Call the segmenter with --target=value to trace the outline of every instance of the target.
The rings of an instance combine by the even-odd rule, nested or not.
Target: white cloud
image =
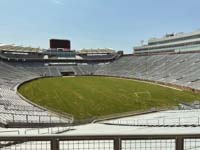
[[[63,4],[62,0],[51,0],[54,4],[59,5],[63,5]]]

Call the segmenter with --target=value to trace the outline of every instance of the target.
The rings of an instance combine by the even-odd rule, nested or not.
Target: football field
[[[35,103],[48,108],[52,108],[52,110],[56,110],[60,112],[65,112],[73,115],[77,119],[85,119],[118,113],[122,113],[132,111],[143,111],[148,110],[152,108],[165,108],[175,106],[179,105],[178,104],[177,100],[186,102],[190,102],[200,99],[200,94],[193,93],[193,92],[178,90],[171,88],[166,87],[134,80],[106,77],[86,76],[88,77],[73,77],[61,78],[63,77],[55,78],[45,78],[37,80],[24,84],[19,88],[19,92],[25,97]]]

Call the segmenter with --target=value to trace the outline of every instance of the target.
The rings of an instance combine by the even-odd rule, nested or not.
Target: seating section
[[[152,113],[141,115],[136,116],[128,117],[117,119],[106,121],[101,122],[107,124],[120,125],[135,126],[160,127],[198,127],[200,124],[200,119],[199,115],[200,109],[193,109],[191,110],[173,110],[163,111],[155,113]]]
[[[60,76],[61,75],[59,69],[58,71],[57,67],[48,67],[42,66],[40,67],[26,67],[26,71],[27,70],[31,72],[35,73],[41,76]]]
[[[108,54],[106,55],[94,55],[90,56],[84,55],[79,56],[83,59],[89,60],[93,60],[106,59],[113,59],[117,57],[119,55],[115,54]]]
[[[19,63],[21,62],[14,63],[8,62],[9,64],[10,65],[20,69],[25,70],[32,73],[37,75],[38,76],[59,76],[63,75],[60,73],[65,72],[74,72],[74,75],[91,75],[95,73],[99,67],[101,65],[93,64],[86,64],[88,63],[82,64],[75,64],[63,65],[47,66],[43,63],[36,63],[38,62],[31,63],[25,62],[27,63]]]
[[[0,57],[8,59],[43,59],[44,56],[42,55],[37,54],[39,53],[34,53],[30,54],[32,53],[28,54],[19,54],[5,53],[0,53]]]
[[[200,69],[200,53],[188,53],[186,54],[176,54],[170,55],[166,54],[162,55],[142,56],[124,56],[113,62],[106,64],[83,64],[52,66],[46,66],[41,63],[24,63],[20,64],[20,63],[11,64],[11,65],[21,69],[30,72],[39,76],[61,76],[61,72],[74,72],[75,75],[105,75],[122,77],[135,78],[154,81],[159,82],[168,83],[172,84],[191,88],[200,90],[200,75],[199,77]]]
[[[47,110],[39,108],[29,103],[24,100],[17,94],[16,89],[17,85],[25,81],[39,77],[39,75],[33,71],[29,71],[24,69],[20,67],[14,67],[5,63],[1,62],[0,63],[0,115],[0,124],[4,125],[8,125],[16,123],[17,124],[21,123],[26,124],[44,124],[42,123],[49,124],[54,124],[52,123],[58,124],[71,123],[71,118],[67,119],[59,116],[47,111]],[[56,72],[51,67],[51,72],[54,73]],[[53,74],[49,74],[53,76],[55,75]]]
[[[156,81],[161,82],[168,83],[181,86],[188,87],[195,89],[200,89],[200,53],[187,53],[189,54],[184,54],[164,55],[142,56],[130,56],[122,57],[116,61],[112,63],[106,65],[102,65],[95,73],[97,75],[104,75],[124,77],[133,78]]]
[[[78,76],[79,75],[94,75],[97,70],[98,70],[99,66],[99,65],[86,64],[84,65],[79,65],[77,66],[78,70],[80,70],[79,74],[77,71]]]

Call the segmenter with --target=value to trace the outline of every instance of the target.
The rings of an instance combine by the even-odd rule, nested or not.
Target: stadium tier
[[[25,81],[40,77],[35,73],[27,71],[29,70],[24,70],[21,68],[16,68],[5,63],[1,62],[0,63],[0,71],[1,69],[0,76],[0,120],[1,126],[5,127],[28,126],[41,126],[46,123],[46,126],[56,124],[56,125],[69,123],[71,122],[70,118],[68,119],[61,117],[51,113],[46,110],[33,105],[27,102],[18,94],[17,93],[17,86],[21,83]]]
[[[200,49],[200,31],[196,31],[191,33],[186,33],[168,34],[166,35],[162,38],[153,38],[149,40],[147,45],[142,44],[142,46],[134,47],[134,54],[141,55],[146,54],[165,53],[178,53],[194,51],[199,51]]]
[[[12,52],[33,52],[33,53],[41,51],[41,49],[39,48],[28,47],[15,45],[13,44],[14,45],[1,44],[0,42],[0,53],[1,51]]]
[[[119,53],[117,53],[113,50],[107,49],[86,50],[86,49],[79,51],[72,50],[59,48],[58,49],[52,48],[54,49],[44,49],[28,47],[19,46],[11,45],[0,44],[0,58],[4,60],[23,61],[39,61],[43,62],[50,61],[50,60],[55,62],[59,61],[61,62],[65,62],[66,60],[72,62],[76,62],[78,61],[83,63],[84,62],[102,62],[104,59],[104,62],[108,62],[114,60],[120,56],[122,55]]]
[[[200,54],[198,53],[189,53],[187,54],[183,54],[163,55],[141,56],[130,56],[122,57],[116,61],[112,63],[104,65],[103,65],[94,73],[97,75],[105,75],[123,77],[131,78],[135,78],[143,80],[147,80],[151,81],[160,82],[167,84],[178,85],[178,86],[187,87],[194,89],[200,89],[200,75],[199,77],[200,69]]]

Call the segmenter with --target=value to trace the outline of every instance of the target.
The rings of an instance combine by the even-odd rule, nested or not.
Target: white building
[[[163,53],[172,53],[187,52],[196,51],[200,51],[200,30],[197,31],[189,33],[186,33],[168,34],[161,38],[153,38],[148,40],[148,43],[149,44],[136,47],[134,47],[134,53],[137,54],[144,54]]]

